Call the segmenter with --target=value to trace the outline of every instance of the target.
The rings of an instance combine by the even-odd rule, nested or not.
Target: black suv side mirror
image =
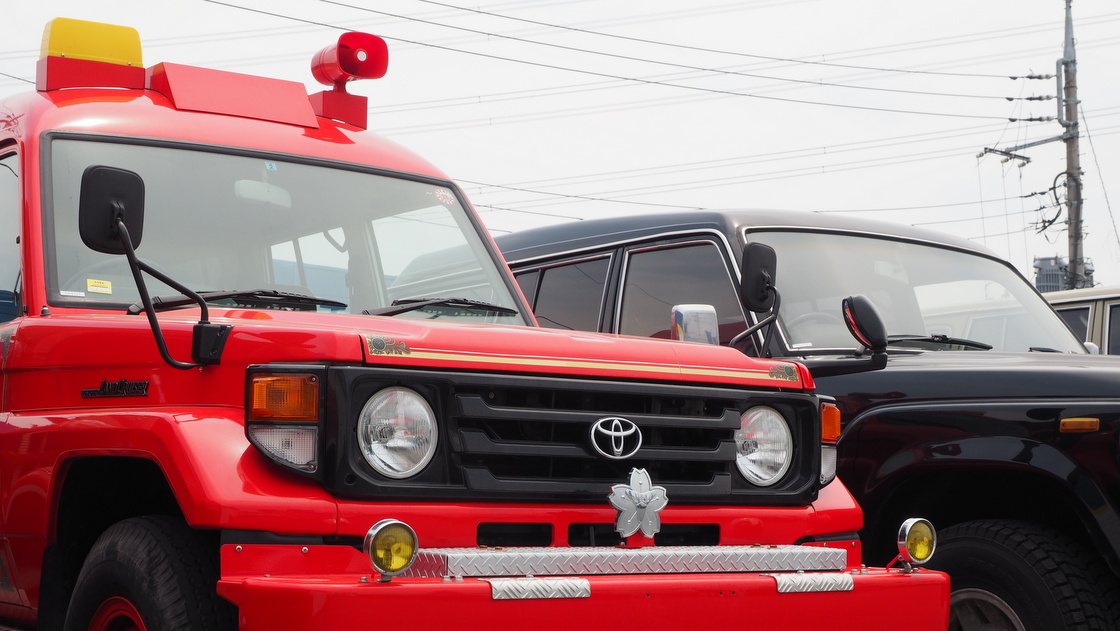
[[[871,360],[874,367],[880,368],[885,366],[887,359],[886,348],[889,340],[885,323],[881,315],[870,299],[862,295],[854,295],[843,299],[841,308],[843,319],[853,337],[861,344],[872,352]]]
[[[842,312],[844,321],[853,337],[864,346],[874,352],[881,352],[885,350],[888,340],[885,323],[874,304],[864,295],[853,295],[842,300]]]
[[[756,323],[737,335],[728,343],[732,348],[737,347],[740,342],[768,324],[761,349],[761,356],[769,357],[770,340],[780,304],[780,296],[775,285],[776,267],[776,251],[771,247],[762,243],[750,242],[744,248],[740,271],[741,280],[739,288],[739,296],[742,307],[754,313],[769,312]]]
[[[752,242],[744,248],[741,267],[740,299],[743,306],[751,312],[759,313],[770,311],[774,306],[775,301],[776,251],[771,247],[762,243]]]

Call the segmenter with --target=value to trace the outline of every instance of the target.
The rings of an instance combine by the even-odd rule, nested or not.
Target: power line
[[[1002,95],[978,95],[910,90],[833,83],[829,82],[772,76],[707,66],[697,66],[657,60],[541,41],[454,25],[343,3],[338,0],[318,0],[324,3],[375,14],[479,35],[535,45],[629,61],[654,64],[708,73],[816,86],[927,96],[1005,100]],[[488,15],[503,17],[497,14],[489,13]],[[557,28],[564,28],[554,25],[548,25]],[[651,40],[637,40],[647,42]],[[592,31],[581,31],[587,33]]]
[[[832,103],[764,95],[645,79],[589,70],[573,68],[507,57],[435,44],[421,42],[397,37],[384,36],[384,39],[420,46],[490,59],[561,71],[578,73],[648,85],[653,85],[733,96],[762,99],[780,102],[822,106],[865,111],[988,120],[1001,120],[1005,117],[939,112],[930,112],[848,104]],[[210,3],[269,16],[316,25],[337,30],[346,30],[331,24],[229,3],[218,0],[204,0]]]
[[[630,201],[614,196],[638,193],[642,194],[675,192],[701,187],[715,187],[764,182],[827,173],[836,173],[867,168],[876,168],[929,160],[939,160],[971,154],[971,147],[872,158],[866,160],[824,165],[818,165],[775,171],[663,184],[659,185],[597,191],[579,196],[570,196],[524,187],[509,187],[519,191],[549,196],[543,199],[506,202],[506,205],[530,205],[534,208],[568,204],[579,200],[571,198],[592,198],[596,201],[607,201],[625,203]],[[843,209],[835,212],[861,212],[861,209]],[[507,188],[499,185],[488,185],[501,189]]]
[[[896,69],[816,61],[793,58],[777,57],[665,42],[621,35],[539,21],[449,4],[432,0],[416,0],[423,3],[540,26],[609,38],[694,51],[751,58],[776,62],[889,73],[919,74],[961,77],[986,78],[1006,78],[1007,75],[1000,75],[969,73],[951,73],[917,70]],[[320,0],[334,4],[341,4],[330,0]],[[1014,29],[1004,29],[1009,31]]]

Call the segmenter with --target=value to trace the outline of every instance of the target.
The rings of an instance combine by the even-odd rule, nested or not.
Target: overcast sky
[[[1057,114],[1057,102],[1024,99],[1056,95],[1056,81],[1009,78],[1053,74],[1064,49],[1064,0],[942,0],[933,4],[892,0],[565,0],[343,0],[112,0],[45,0],[6,11],[0,55],[0,96],[31,89],[44,24],[57,16],[133,25],[141,32],[145,66],[170,61],[299,81],[318,91],[308,69],[311,55],[349,29],[385,36],[390,46],[390,73],[382,80],[351,84],[351,91],[370,97],[370,127],[424,155],[462,185],[492,231],[506,232],[546,223],[667,208],[752,207],[836,212],[918,225],[973,238],[1013,263],[1031,279],[1033,258],[1066,255],[1065,210],[1055,205],[1054,184],[1066,167],[1064,144],[1054,142],[1019,151],[1030,163],[982,153],[985,148],[1005,149],[1061,135],[1059,123],[1010,121]],[[1120,213],[1120,8],[1115,0],[1073,0],[1081,119],[1080,162],[1084,173],[1086,246],[1100,284],[1120,284],[1120,238],[1114,213]],[[1038,225],[1058,219],[1039,235]]]

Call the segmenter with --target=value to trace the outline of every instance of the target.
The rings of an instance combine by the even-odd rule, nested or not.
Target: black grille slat
[[[460,429],[459,433],[463,443],[462,451],[467,454],[521,456],[584,458],[599,457],[589,449],[571,445],[562,445],[534,442],[512,443],[491,440],[482,430],[468,429]],[[717,449],[706,451],[691,450],[686,452],[680,449],[668,448],[641,448],[634,457],[643,460],[679,460],[684,456],[696,461],[725,462],[734,459],[736,448],[734,442],[724,441]]]
[[[458,394],[455,399],[460,416],[467,418],[486,418],[510,420],[523,420],[530,417],[535,420],[562,423],[571,423],[589,425],[598,419],[613,413],[602,411],[558,410],[511,407],[502,408],[489,405],[477,394]],[[676,415],[660,415],[633,413],[624,413],[626,418],[640,425],[652,427],[695,427],[699,425],[707,429],[738,429],[740,422],[740,414],[737,410],[728,408],[719,417],[703,417]]]
[[[483,468],[473,467],[464,467],[465,478],[469,489],[480,492],[489,492],[512,493],[527,490],[551,493],[576,494],[586,494],[605,499],[613,485],[627,482],[625,478],[610,480],[599,480],[591,479],[575,481],[529,480],[509,480],[499,479]],[[723,473],[706,484],[678,484],[662,482],[657,483],[665,488],[669,497],[687,497],[710,498],[730,495],[732,491],[731,476]]]
[[[530,456],[549,457],[565,457],[572,458],[587,457],[591,455],[585,450],[572,445],[559,445],[543,443],[505,443],[492,440],[482,430],[466,429],[460,429],[459,433],[463,442],[463,452],[468,453],[486,455]]]

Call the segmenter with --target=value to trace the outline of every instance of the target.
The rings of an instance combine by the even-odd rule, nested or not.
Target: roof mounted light
[[[316,80],[325,85],[333,86],[333,90],[325,91],[309,95],[316,115],[340,121],[364,129],[367,124],[367,97],[347,93],[345,87],[346,82],[362,79],[378,79],[386,74],[388,62],[388,50],[386,42],[378,36],[359,32],[349,32],[341,35],[336,43],[321,50],[315,54],[311,65],[312,73]]]
[[[145,78],[140,39],[137,31],[129,27],[65,18],[55,18],[45,26],[37,69],[36,89],[43,91],[74,87],[99,87],[144,88]]]

